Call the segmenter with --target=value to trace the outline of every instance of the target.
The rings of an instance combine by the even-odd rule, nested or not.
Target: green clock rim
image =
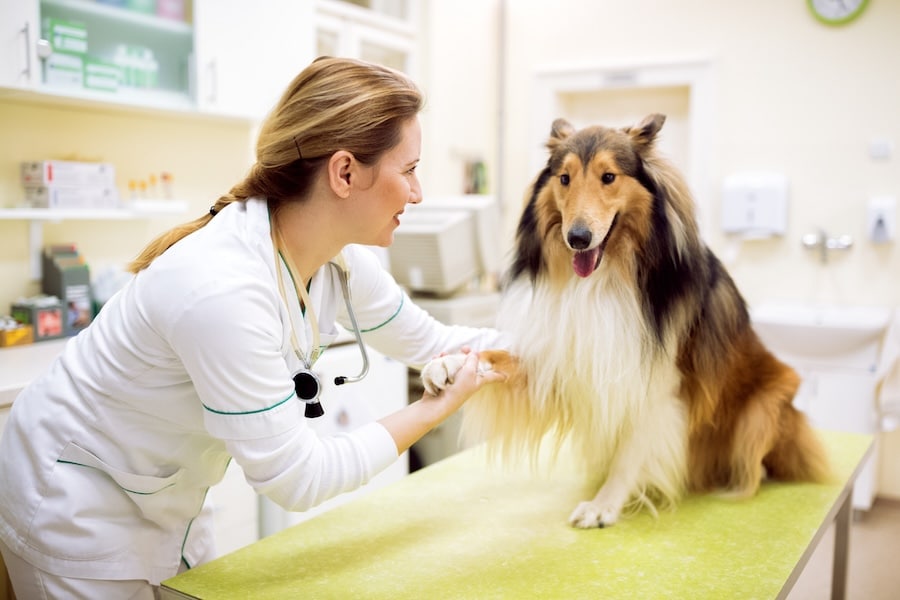
[[[810,11],[820,22],[829,25],[842,25],[851,22],[860,16],[869,3],[869,0],[863,0],[859,6],[851,13],[844,17],[837,19],[829,19],[817,12],[813,3],[813,0],[807,0],[807,4]]]

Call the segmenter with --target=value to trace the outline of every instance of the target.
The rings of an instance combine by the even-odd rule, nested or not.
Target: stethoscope
[[[311,368],[321,353],[319,338],[318,322],[305,286],[299,285],[293,275],[296,270],[291,266],[289,257],[279,253],[280,237],[273,226],[273,240],[275,247],[275,262],[279,291],[287,309],[291,327],[291,343],[295,354],[303,366],[292,375],[296,395],[305,403],[305,417],[316,418],[324,415],[324,410],[319,399],[322,391],[322,384],[317,374]],[[292,316],[287,301],[279,256],[284,260],[292,279],[295,290],[303,303],[309,319],[313,339],[309,356],[303,353],[297,340]],[[369,362],[366,350],[351,302],[346,269],[334,260],[327,262],[337,273],[345,305],[362,359],[362,369],[357,376],[336,376],[333,383],[338,386],[361,381],[368,374]]]

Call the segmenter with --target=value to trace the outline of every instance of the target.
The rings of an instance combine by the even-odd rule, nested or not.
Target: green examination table
[[[844,597],[853,483],[873,444],[872,436],[850,433],[820,432],[832,458],[838,478],[834,485],[765,483],[756,497],[741,502],[710,496],[690,496],[674,510],[655,517],[644,510],[607,529],[579,530],[569,526],[566,519],[579,501],[590,498],[595,492],[564,459],[552,469],[506,468],[487,462],[483,448],[470,449],[416,472],[401,481],[163,582],[159,593],[162,599],[438,599],[729,599],[785,598],[825,532],[835,523],[832,598]]]

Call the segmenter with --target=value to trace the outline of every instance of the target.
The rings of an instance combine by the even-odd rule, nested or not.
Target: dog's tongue
[[[599,262],[600,248],[598,247],[591,250],[576,252],[573,259],[573,269],[578,276],[584,278],[590,276],[596,268]]]

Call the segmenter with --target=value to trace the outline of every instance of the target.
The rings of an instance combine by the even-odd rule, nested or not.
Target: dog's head
[[[554,121],[547,145],[550,155],[545,172],[545,181],[540,193],[541,208],[551,216],[547,219],[558,223],[562,241],[570,254],[571,264],[575,274],[582,278],[590,276],[600,264],[608,245],[618,237],[627,238],[625,230],[647,229],[654,196],[648,188],[643,164],[652,151],[656,137],[665,120],[665,115],[652,114],[635,126],[618,129],[596,126],[576,130],[564,118]],[[623,245],[618,251],[628,252]]]

